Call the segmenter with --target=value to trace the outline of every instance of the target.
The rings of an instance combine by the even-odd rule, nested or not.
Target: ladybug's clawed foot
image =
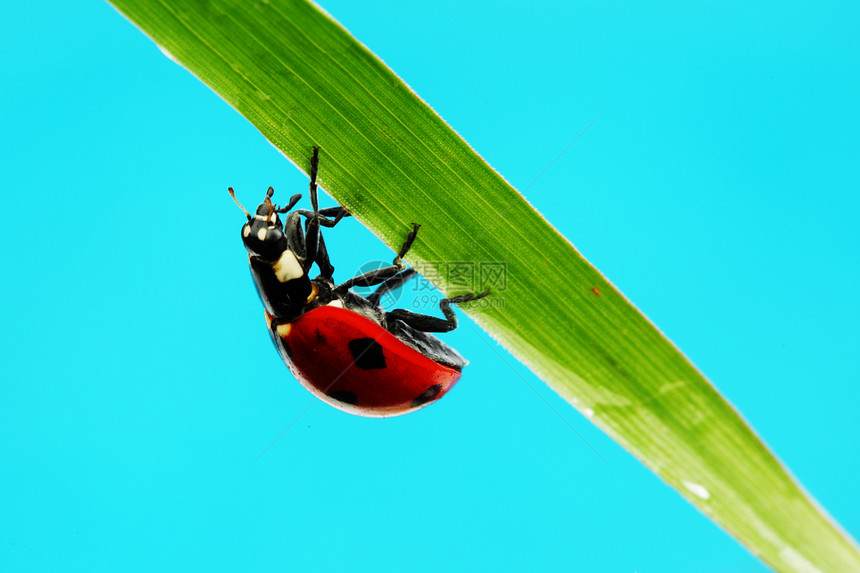
[[[405,263],[401,260],[408,252],[414,242],[417,235],[418,231],[421,226],[420,224],[412,223],[413,229],[409,234],[394,260],[393,265],[404,269]]]
[[[340,209],[337,213],[334,221],[333,226],[337,224],[343,218],[349,216],[351,216],[351,214],[346,208],[342,207],[340,207]]]
[[[447,299],[448,303],[456,304],[478,300],[484,298],[490,294],[490,290],[487,290],[479,294],[469,293],[470,294],[461,295]]]
[[[473,301],[489,296],[490,291],[488,290],[477,295],[472,293],[440,300],[439,307],[445,318],[441,319],[431,316],[417,314],[403,309],[397,309],[390,312],[386,315],[393,325],[397,319],[406,323],[411,327],[422,332],[448,332],[457,328],[459,322],[450,304],[455,304]]]

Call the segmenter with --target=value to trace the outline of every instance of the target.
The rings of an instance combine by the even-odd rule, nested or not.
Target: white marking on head
[[[290,323],[286,323],[284,324],[279,324],[276,328],[278,335],[282,338],[286,338],[290,332],[292,327]]]
[[[258,240],[263,241],[266,239],[267,232],[267,228],[262,228],[258,231],[257,236]]]
[[[304,272],[294,253],[289,250],[285,250],[273,267],[276,277],[279,282],[284,283],[290,280],[303,276]]]
[[[242,236],[245,238],[249,237],[251,232],[251,228],[249,223],[246,223],[243,228],[242,232]]]
[[[327,306],[341,308],[345,308],[342,300],[336,299],[324,306]]]
[[[277,214],[273,211],[272,213],[266,216],[258,215],[254,215],[254,219],[264,222],[271,226],[275,225],[277,221]]]

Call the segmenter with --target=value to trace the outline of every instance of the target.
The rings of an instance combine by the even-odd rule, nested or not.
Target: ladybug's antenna
[[[245,214],[248,220],[252,218],[251,216],[245,208],[239,202],[235,196],[234,191],[232,187],[228,187],[228,191],[231,196],[236,203]]]

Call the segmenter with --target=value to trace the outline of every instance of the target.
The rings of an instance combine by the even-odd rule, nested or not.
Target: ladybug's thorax
[[[298,259],[290,249],[286,249],[280,255],[271,265],[276,278],[281,283],[286,283],[293,280],[303,278],[307,278]]]
[[[279,322],[289,321],[300,315],[308,304],[315,298],[317,290],[302,268],[293,252],[286,249],[276,261],[272,262],[253,256],[248,257],[251,272],[260,297],[267,311],[277,318]]]

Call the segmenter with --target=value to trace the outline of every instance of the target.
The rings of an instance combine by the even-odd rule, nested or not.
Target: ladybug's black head
[[[270,201],[274,190],[270,187],[263,202],[258,207],[253,217],[239,204],[248,219],[242,228],[242,240],[249,254],[249,264],[256,287],[262,301],[268,312],[279,320],[287,320],[299,315],[315,293],[315,288],[307,274],[307,270],[292,251],[282,223],[279,218],[279,213],[287,213],[300,199],[302,195],[294,195],[286,206],[278,208]],[[292,220],[288,217],[288,224],[299,224],[299,220]],[[232,188],[228,189],[235,200]]]
[[[245,210],[248,221],[242,226],[242,238],[245,246],[251,256],[270,262],[277,261],[288,247],[287,239],[283,231],[283,226],[278,215],[278,210],[271,201],[271,197],[274,191],[272,187],[269,187],[265,199],[257,208],[256,213],[253,217]],[[231,187],[230,189],[230,195],[234,195]]]

